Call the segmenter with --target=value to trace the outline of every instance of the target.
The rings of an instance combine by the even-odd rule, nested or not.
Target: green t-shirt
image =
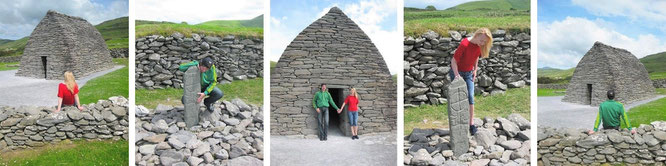
[[[598,127],[600,122],[602,122],[604,128],[612,128],[620,126],[621,121],[623,121],[630,131],[631,130],[631,126],[625,111],[624,106],[622,103],[612,100],[607,100],[599,105],[599,112],[596,119],[594,127],[594,131],[598,131]]]
[[[335,103],[334,102],[329,92],[325,91],[319,91],[315,93],[313,100],[313,106],[316,110],[316,108],[325,107],[329,107],[329,102],[336,110],[339,109]]]

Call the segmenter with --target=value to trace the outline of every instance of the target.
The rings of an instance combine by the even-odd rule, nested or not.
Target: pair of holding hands
[[[342,109],[338,109],[337,112],[339,115],[342,111]],[[318,108],[316,108],[317,113],[320,113],[320,109]]]

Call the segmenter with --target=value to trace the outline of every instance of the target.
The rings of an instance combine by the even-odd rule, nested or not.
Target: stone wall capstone
[[[472,36],[464,31],[449,31],[449,37],[444,37],[432,31],[429,31],[418,37],[407,36],[404,40],[404,102],[406,107],[424,104],[437,104],[446,103],[446,87],[451,81],[448,75],[450,68],[450,63],[454,53],[463,37]],[[527,33],[512,34],[503,30],[497,30],[493,32],[493,45],[488,58],[480,58],[478,64],[479,68],[475,82],[475,95],[486,95],[503,94],[509,88],[519,88],[530,84],[530,35]]]
[[[244,38],[228,35],[224,37],[210,36],[192,34],[192,37],[185,37],[183,34],[175,33],[170,36],[164,36],[154,35],[142,37],[136,39],[136,53],[135,58],[136,62],[135,85],[137,89],[157,89],[169,87],[182,88],[182,80],[183,72],[178,70],[179,64],[190,62],[194,60],[199,61],[206,57],[212,58],[217,70],[218,82],[223,84],[228,83],[234,80],[242,80],[263,77],[263,38]]]
[[[633,135],[625,129],[621,131],[613,130],[601,130],[591,135],[586,134],[587,130],[581,129],[539,127],[538,132],[538,159],[539,165],[597,165],[601,163],[619,164],[662,165],[666,164],[666,121],[656,121],[648,125],[642,124],[636,129],[637,133]]]
[[[141,166],[150,165],[236,165],[244,165],[259,166],[263,165],[263,110],[260,106],[250,105],[237,98],[230,101],[223,101],[214,103],[215,110],[211,113],[201,106],[201,121],[195,126],[188,128],[184,121],[184,110],[182,106],[176,107],[159,105],[153,110],[149,110],[140,105],[136,107],[137,117],[135,123],[136,131],[135,144],[137,148],[135,152],[136,164]]]
[[[47,145],[52,142],[57,142],[68,139],[72,140],[85,139],[114,139],[112,140],[128,139],[128,100],[123,97],[112,97],[107,100],[100,100],[96,103],[81,105],[87,109],[81,111],[74,107],[63,107],[59,113],[52,113],[56,109],[52,107],[20,106],[21,107],[8,107],[0,106],[0,151],[32,147],[38,147]]]

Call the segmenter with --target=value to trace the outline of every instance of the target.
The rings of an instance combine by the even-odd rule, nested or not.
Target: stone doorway
[[[329,135],[341,135],[348,136],[350,135],[349,126],[346,122],[345,120],[346,114],[346,108],[339,114],[338,114],[336,109],[331,106],[329,108]],[[333,86],[330,86],[333,88],[328,88],[328,90],[334,102],[338,107],[342,106],[343,103],[345,98],[345,88]]]
[[[585,99],[587,105],[591,105],[592,103],[592,84],[587,84],[586,95],[587,99],[586,97],[586,101]]]
[[[44,74],[44,77],[46,80],[47,76],[47,57],[45,56],[41,56],[41,60]]]

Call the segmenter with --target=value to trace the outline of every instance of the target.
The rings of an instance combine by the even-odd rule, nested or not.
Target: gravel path
[[[339,130],[337,131],[329,131],[328,141],[321,141],[317,138],[296,138],[293,136],[271,136],[271,144],[270,155],[271,165],[283,166],[300,165],[341,165],[345,166],[358,165],[382,165],[386,166],[395,165],[397,160],[396,141],[396,132],[359,135],[360,139],[353,140],[349,137],[343,136]]]
[[[598,106],[594,107],[589,105],[585,105],[563,102],[561,100],[563,96],[558,96],[554,97],[537,97],[538,107],[537,115],[538,121],[538,126],[546,126],[558,128],[573,128],[592,129],[598,112]],[[625,106],[625,110],[628,110],[636,106],[640,105],[665,97],[663,94],[652,98],[633,103]]]
[[[58,84],[62,82],[62,80],[49,80],[15,76],[15,73],[19,70],[9,70],[7,71],[0,71],[0,92],[3,92],[0,96],[0,105],[5,106],[20,106],[24,105],[37,106],[57,106],[57,90]],[[110,69],[94,73],[86,77],[78,78],[77,83],[80,88],[84,86],[89,80],[106,74],[121,68],[125,66],[119,65]]]

